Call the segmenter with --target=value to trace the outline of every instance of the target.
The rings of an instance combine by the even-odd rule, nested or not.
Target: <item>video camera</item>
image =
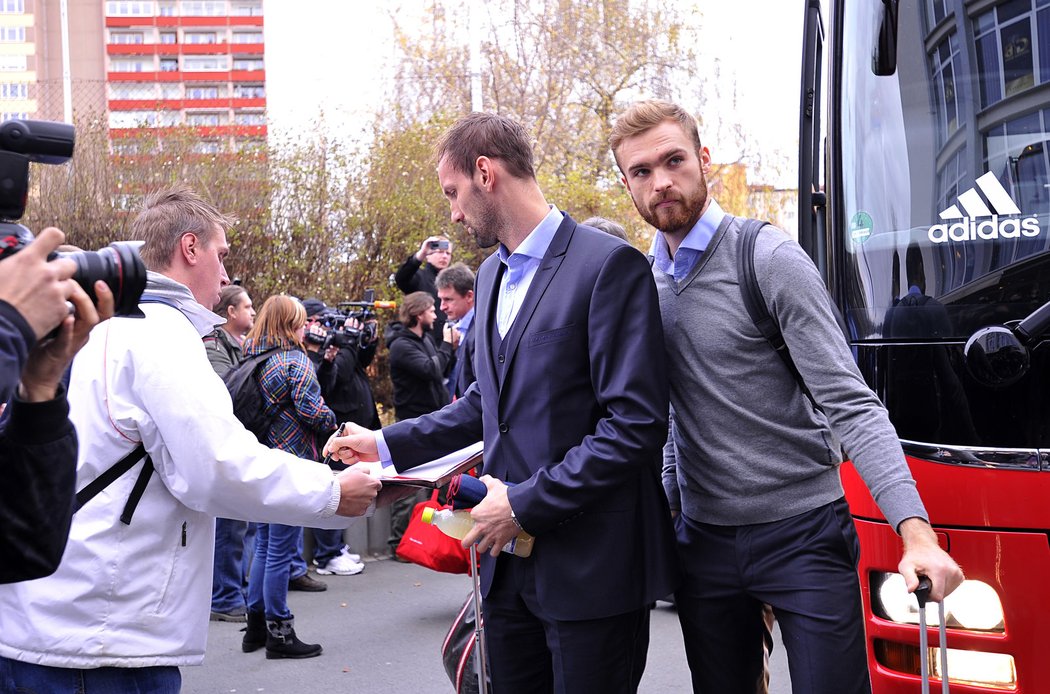
[[[364,301],[350,301],[337,303],[337,308],[330,308],[317,317],[317,321],[325,330],[325,335],[317,335],[307,332],[305,338],[309,343],[321,345],[322,351],[333,345],[342,348],[347,347],[361,349],[375,341],[378,337],[375,309],[389,309],[396,308],[396,302],[374,300],[374,290],[370,289],[365,292]],[[355,328],[345,325],[349,319],[356,319],[361,327]]]
[[[63,164],[71,158],[74,150],[75,134],[73,126],[57,122],[15,119],[0,123],[0,260],[16,253],[35,239],[30,230],[16,221],[24,214],[28,191],[29,162],[53,165]],[[114,293],[115,315],[142,316],[137,304],[146,286],[146,269],[137,249],[142,242],[115,242],[100,250],[50,254],[48,260],[66,256],[75,262],[76,268],[73,278],[85,291],[97,306],[97,299],[93,286],[98,279],[104,281]]]

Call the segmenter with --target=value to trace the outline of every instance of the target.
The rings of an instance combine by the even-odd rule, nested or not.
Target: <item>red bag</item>
[[[469,550],[462,547],[460,541],[445,534],[436,526],[423,522],[421,517],[424,508],[430,507],[436,510],[450,507],[439,504],[437,500],[438,490],[435,490],[430,499],[416,504],[405,532],[396,550],[399,557],[436,571],[457,574],[470,574]]]

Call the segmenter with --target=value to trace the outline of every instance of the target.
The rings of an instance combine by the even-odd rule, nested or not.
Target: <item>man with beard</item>
[[[648,645],[648,604],[674,590],[678,578],[669,510],[659,483],[659,458],[667,427],[667,385],[655,287],[644,256],[620,239],[580,225],[547,202],[535,178],[531,138],[519,123],[498,115],[475,112],[459,120],[442,138],[437,149],[438,177],[454,222],[463,224],[481,248],[500,246],[477,270],[474,328],[476,380],[463,397],[437,412],[373,432],[357,428],[329,441],[327,448],[346,462],[388,458],[400,471],[484,439],[486,498],[471,511],[475,525],[462,544],[478,543],[480,570],[493,690],[513,692],[632,692],[640,681]],[[536,550],[526,559],[499,550],[523,529],[536,537]]]
[[[695,691],[751,694],[762,676],[762,603],[772,605],[785,638],[794,692],[869,692],[860,591],[856,571],[857,539],[838,475],[841,440],[886,518],[903,537],[903,556],[898,567],[913,591],[921,573],[933,580],[932,599],[940,600],[962,582],[961,570],[939,546],[884,408],[864,382],[839,331],[821,278],[805,252],[783,232],[767,226],[758,237],[753,257],[762,294],[819,409],[812,406],[780,358],[751,321],[741,295],[736,265],[743,219],[726,214],[707,192],[712,157],[699,140],[696,122],[683,108],[660,100],[636,103],[616,121],[610,142],[624,181],[641,216],[657,229],[652,250],[670,370],[672,425],[665,457],[664,484],[674,510],[685,583],[675,595]]]

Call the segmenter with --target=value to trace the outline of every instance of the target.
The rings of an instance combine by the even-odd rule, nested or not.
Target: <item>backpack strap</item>
[[[748,219],[744,222],[740,235],[738,261],[738,276],[741,294],[746,309],[753,323],[781,359],[807,399],[816,410],[821,410],[804,381],[790,353],[778,324],[767,308],[758,280],[754,264],[754,250],[758,234],[768,223],[759,220]]]
[[[129,525],[132,517],[143,494],[154,469],[151,457],[146,453],[144,444],[140,442],[136,447],[107,469],[100,475],[76,494],[74,512],[79,511],[85,504],[96,496],[105,488],[129,470],[140,460],[145,456],[145,461],[126,503],[120,518],[122,523]]]

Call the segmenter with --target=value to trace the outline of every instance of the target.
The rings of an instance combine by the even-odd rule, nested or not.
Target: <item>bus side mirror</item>
[[[1014,332],[1004,326],[993,326],[979,329],[969,339],[964,348],[965,362],[968,371],[977,382],[989,388],[1003,388],[1017,382],[1029,370],[1030,358],[1028,351]]]

